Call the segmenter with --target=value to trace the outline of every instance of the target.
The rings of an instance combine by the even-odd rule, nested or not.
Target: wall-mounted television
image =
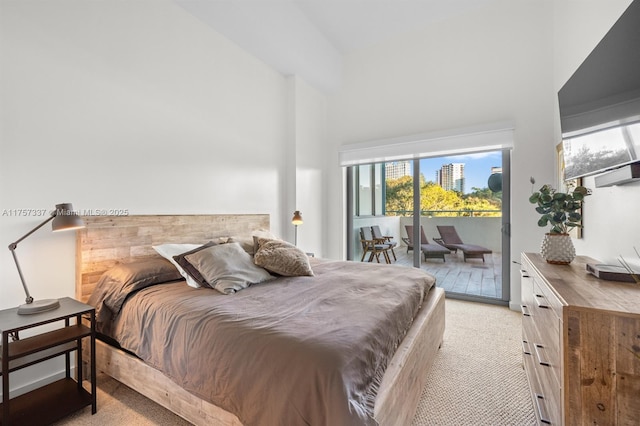
[[[558,93],[565,171],[565,180],[597,174],[629,164],[640,161],[640,0],[634,0]]]

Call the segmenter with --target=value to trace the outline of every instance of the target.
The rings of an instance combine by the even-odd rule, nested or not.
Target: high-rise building
[[[385,163],[385,179],[397,179],[404,176],[411,176],[411,167],[410,169],[411,161],[397,161]]]
[[[454,190],[463,193],[465,188],[464,167],[464,163],[451,163],[442,165],[441,169],[436,172],[436,181],[444,190]]]

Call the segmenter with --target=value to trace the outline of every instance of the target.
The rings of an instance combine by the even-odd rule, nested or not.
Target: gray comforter
[[[245,425],[373,425],[373,407],[378,387],[387,365],[411,324],[434,280],[432,276],[418,269],[398,266],[312,259],[313,277],[283,277],[250,287],[233,295],[224,295],[212,289],[188,287],[183,281],[154,285],[137,291],[128,298],[111,326],[112,335],[122,346],[162,372],[188,391],[236,415]]]

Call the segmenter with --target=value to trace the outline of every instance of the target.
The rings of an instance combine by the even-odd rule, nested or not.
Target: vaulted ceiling
[[[321,90],[332,90],[340,85],[342,57],[358,49],[364,49],[399,35],[483,6],[494,0],[173,0],[181,7],[238,45],[285,75],[297,74]]]

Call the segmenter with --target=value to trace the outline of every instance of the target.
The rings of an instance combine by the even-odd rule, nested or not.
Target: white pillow
[[[164,244],[157,246],[152,246],[155,251],[174,265],[185,279],[188,285],[195,288],[201,287],[200,284],[191,277],[172,257],[202,246],[202,244]]]

